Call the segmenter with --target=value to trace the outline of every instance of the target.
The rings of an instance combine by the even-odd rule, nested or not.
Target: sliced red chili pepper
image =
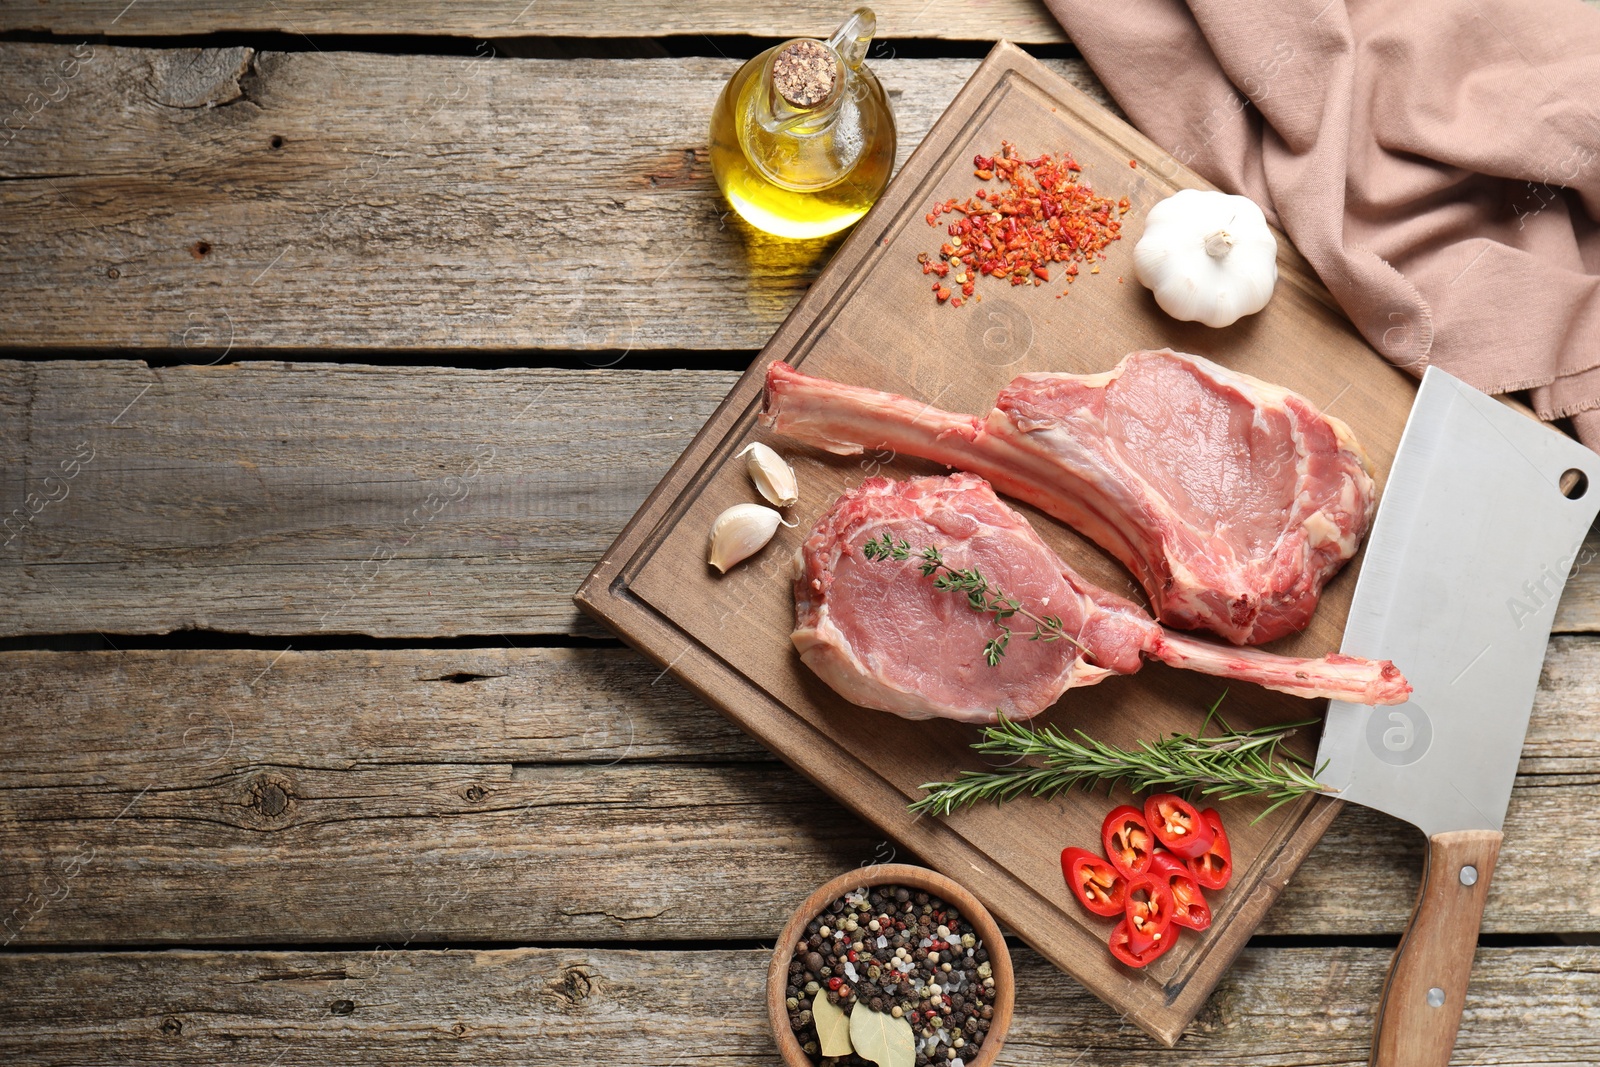
[[[1170,928],[1176,904],[1166,876],[1148,873],[1129,881],[1126,889],[1125,916],[1129,931],[1128,949],[1135,955],[1141,955],[1160,942],[1178,935]]]
[[[1156,794],[1146,800],[1144,810],[1145,821],[1156,841],[1174,854],[1185,859],[1205,854],[1214,837],[1214,833],[1193,806],[1180,797],[1170,794]]]
[[[1199,931],[1208,928],[1212,920],[1212,912],[1204,898],[1201,888],[1184,862],[1165,850],[1157,849],[1152,858],[1150,875],[1166,878],[1174,899],[1174,907],[1171,921],[1175,925]]]
[[[1201,855],[1186,859],[1186,865],[1198,884],[1205,889],[1219,890],[1225,887],[1231,878],[1232,868],[1230,842],[1222,824],[1220,814],[1214,809],[1206,809],[1200,814],[1204,823],[1214,834],[1206,852]]]
[[[1063,873],[1069,888],[1081,904],[1092,913],[1103,916],[1119,916],[1124,914],[1127,881],[1106,859],[1080,848],[1070,847],[1063,850],[1061,857]]]
[[[1185,865],[1185,861],[1175,856],[1165,848],[1157,846],[1153,851],[1149,873],[1170,875],[1175,871],[1188,877],[1189,871]]]
[[[1102,824],[1102,841],[1106,855],[1114,868],[1126,878],[1134,878],[1144,874],[1149,868],[1150,857],[1155,841],[1140,810],[1129,805],[1123,805],[1112,810]]]
[[[1121,962],[1131,967],[1142,968],[1160,956],[1170,948],[1176,937],[1167,937],[1155,942],[1144,953],[1136,953],[1131,950],[1130,925],[1126,918],[1113,928],[1109,938],[1109,948],[1114,957]]]

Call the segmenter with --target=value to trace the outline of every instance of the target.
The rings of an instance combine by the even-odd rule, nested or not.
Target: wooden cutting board
[[[1017,934],[1158,1040],[1174,1044],[1338,809],[1327,799],[1302,799],[1251,825],[1265,804],[1242,800],[1220,806],[1232,836],[1236,874],[1228,890],[1211,896],[1216,922],[1205,934],[1185,933],[1177,946],[1143,972],[1115,965],[1104,946],[1111,922],[1085,914],[1070,896],[1059,868],[1059,851],[1070,844],[1097,850],[1101,818],[1125,793],[1073,795],[966,811],[944,819],[907,814],[920,784],[983,765],[969,747],[977,728],[950,722],[914,723],[846,703],[804,668],[792,646],[791,558],[812,524],[843,489],[877,473],[897,477],[936,472],[932,464],[883,456],[834,457],[772,437],[756,426],[766,365],[780,358],[816,374],[905,394],[956,411],[985,414],[1003,384],[1024,371],[1104,371],[1129,351],[1170,345],[1294,389],[1350,423],[1383,477],[1390,466],[1415,389],[1414,382],[1374,353],[1343,317],[1309,268],[1280,234],[1279,286],[1267,309],[1222,331],[1168,319],[1133,277],[1132,252],[1150,207],[1180,187],[1210,187],[1158,147],[1015,47],[1003,42],[992,51],[893,182],[579,590],[575,600],[847,806],[976,894]],[[935,201],[974,193],[973,155],[996,155],[1004,138],[1023,155],[1069,152],[1083,165],[1083,179],[1102,195],[1131,200],[1123,234],[1096,275],[1084,272],[1063,298],[1060,285],[1012,287],[984,278],[974,301],[959,309],[937,305],[916,260],[945,238],[923,218]],[[1137,674],[1069,693],[1040,720],[1121,745],[1197,728],[1226,683],[1150,664]],[[734,503],[759,500],[736,453],[751,440],[766,440],[793,461],[803,494],[789,516],[798,522],[750,561],[721,577],[705,563],[711,521]],[[1022,507],[1046,541],[1090,581],[1143,600],[1127,574],[1104,553],[1050,518]],[[1324,706],[1236,683],[1222,705],[1230,724],[1241,727],[1319,717]],[[1337,650],[1355,581],[1354,564],[1333,580],[1309,629],[1273,648],[1297,655]],[[1315,729],[1299,747],[1308,758],[1315,751]]]

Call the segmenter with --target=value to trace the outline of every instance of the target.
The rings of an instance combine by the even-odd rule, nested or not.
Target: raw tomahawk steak
[[[1053,704],[1067,689],[1138,671],[1145,655],[1178,667],[1251,682],[1294,695],[1375,704],[1404,703],[1411,689],[1394,665],[1335,654],[1319,659],[1297,659],[1197,640],[1165,631],[1137,605],[1090,585],[1061,561],[1020,514],[1002,502],[987,482],[969,473],[898,481],[874,477],[842,495],[816,525],[801,547],[795,590],[797,624],[792,638],[804,662],[835,690],[855,703],[912,718],[945,717],[974,722],[1029,718]],[[922,575],[916,552],[936,546],[950,568],[978,570],[991,586],[1040,616],[1057,616],[1071,640],[1029,641],[1032,624],[1016,616],[1010,622],[1016,635],[995,667],[987,664],[984,646],[1000,632],[992,616],[972,610],[964,593],[935,589],[933,578]],[[867,560],[862,546],[886,534],[912,546],[911,560]]]
[[[985,418],[946,412],[903,397],[804,375],[781,361],[768,368],[763,421],[775,431],[838,454],[855,454],[869,448],[916,456],[982,475],[1002,492],[1032,504],[1078,530],[1120,560],[1144,585],[1157,617],[1175,627],[1208,629],[1237,644],[1259,644],[1299,630],[1309,621],[1325,583],[1356,551],[1370,524],[1377,494],[1365,454],[1344,422],[1322,414],[1299,395],[1190,355],[1163,350],[1130,353],[1112,370],[1097,375],[1029,374],[1014,379]]]

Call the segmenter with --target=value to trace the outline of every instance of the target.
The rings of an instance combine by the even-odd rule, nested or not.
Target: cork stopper
[[[800,109],[811,109],[826,100],[833,91],[837,66],[834,55],[827,47],[815,40],[798,40],[787,46],[773,59],[772,72],[773,85],[780,96],[791,106]]]

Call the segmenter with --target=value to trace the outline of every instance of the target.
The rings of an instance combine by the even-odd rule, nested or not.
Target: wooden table
[[[707,168],[704,123],[720,83],[767,38],[831,30],[837,5],[633,5],[604,0],[391,6],[51,0],[0,7],[0,164],[0,659],[0,1061],[23,1064],[775,1063],[760,998],[767,946],[790,907],[827,876],[898,852],[574,610],[569,594],[801,293],[834,245],[792,245],[751,232],[719,202]],[[1311,858],[1176,1052],[1163,1050],[1024,948],[1017,1017],[1003,1062],[1014,1064],[1364,1063],[1378,989],[1419,880],[1422,837],[1396,820],[1349,808]],[[1600,1063],[1600,837],[1592,830],[1600,757],[1600,539],[1594,536],[1560,609],[1514,795],[1456,1058],[1459,1064]],[[1036,2],[880,3],[881,73],[900,116],[903,160],[997,35],[1032,44],[1084,88],[1100,89]]]

